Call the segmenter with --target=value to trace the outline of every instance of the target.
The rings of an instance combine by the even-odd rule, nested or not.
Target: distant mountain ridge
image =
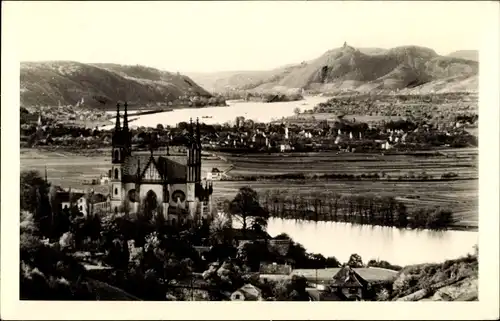
[[[478,62],[453,56],[440,56],[433,50],[428,48],[415,46],[402,46],[389,49],[375,48],[355,48],[344,43],[344,46],[328,51],[321,56],[313,60],[268,71],[242,72],[200,75],[195,73],[189,74],[192,78],[206,88],[213,91],[222,91],[232,89],[239,89],[261,91],[279,91],[293,89],[303,89],[321,92],[329,92],[339,90],[352,90],[363,92],[378,90],[397,90],[448,91],[477,91]]]
[[[460,51],[455,51],[447,55],[449,57],[459,58],[476,61],[479,61],[479,54],[478,50],[458,50]]]
[[[64,105],[74,105],[82,101],[88,106],[106,108],[112,108],[119,100],[128,100],[131,105],[136,104],[144,105],[162,103],[176,99],[180,96],[190,94],[204,96],[211,96],[208,92],[187,76],[138,65],[134,66],[111,64],[92,64],[69,61],[48,61],[44,62],[22,62],[20,70],[20,94],[21,106],[34,106],[47,105],[51,106]]]

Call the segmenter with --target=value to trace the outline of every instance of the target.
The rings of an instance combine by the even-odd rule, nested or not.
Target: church
[[[199,221],[209,217],[212,212],[212,196],[213,188],[211,178],[202,179],[201,162],[201,141],[199,123],[196,121],[196,135],[193,122],[190,120],[189,135],[189,142],[187,146],[187,156],[171,156],[168,151],[164,152],[155,149],[152,144],[149,152],[132,152],[131,134],[128,126],[127,103],[125,102],[124,106],[123,125],[121,127],[120,104],[117,105],[115,128],[112,137],[112,147],[110,179],[110,197],[111,209],[116,213],[146,213],[154,216],[160,215],[170,224],[184,223],[190,221]]]

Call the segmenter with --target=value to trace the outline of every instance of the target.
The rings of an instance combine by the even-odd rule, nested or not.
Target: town
[[[455,148],[477,146],[477,138],[472,134],[478,123],[478,116],[469,109],[456,109],[451,113],[446,113],[446,119],[439,114],[430,119],[424,111],[422,115],[414,114],[410,117],[391,120],[384,119],[380,120],[347,119],[341,115],[368,112],[365,107],[360,111],[339,111],[340,107],[336,107],[335,112],[338,116],[334,115],[322,120],[309,115],[314,112],[306,110],[303,115],[298,111],[297,117],[291,117],[270,123],[257,123],[240,115],[231,123],[210,125],[202,123],[201,131],[203,135],[201,139],[204,149],[209,150],[246,153],[257,152],[285,152],[294,151],[301,152],[324,151],[355,152],[403,152],[429,150],[446,147]],[[21,110],[21,146],[71,146],[77,148],[110,147],[111,130],[99,130],[99,128],[72,126],[64,125],[41,113],[31,113]],[[173,127],[158,124],[155,128],[131,127],[132,141],[139,145],[145,145],[150,136],[154,136],[160,146],[172,146],[181,145],[186,142],[186,122],[182,122]],[[314,113],[325,115],[326,106],[348,104],[352,107],[351,99],[332,98],[328,103],[316,106]],[[384,113],[384,108],[377,107],[380,113]],[[420,113],[425,109],[419,108]]]

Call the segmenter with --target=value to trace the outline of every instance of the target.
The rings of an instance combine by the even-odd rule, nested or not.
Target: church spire
[[[197,116],[196,125],[196,142],[199,148],[200,145],[201,147],[201,143],[200,128],[199,119]]]
[[[123,127],[124,131],[128,132],[128,117],[127,110],[128,104],[125,100],[124,107],[124,114]]]
[[[129,131],[128,122],[128,113],[127,106],[128,108],[128,104],[125,100],[124,106],[124,110],[123,129],[123,137],[126,149],[126,154],[129,155],[131,154],[131,144],[132,146],[131,139],[131,135]]]
[[[189,135],[190,136],[189,139],[191,144],[194,143],[194,131],[192,118],[190,118]]]
[[[120,121],[120,104],[119,101],[116,105],[117,109],[115,125],[115,132],[119,132],[121,130]]]

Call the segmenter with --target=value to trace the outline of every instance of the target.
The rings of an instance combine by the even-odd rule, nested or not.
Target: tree
[[[299,116],[301,111],[299,107],[295,107],[297,108],[294,108],[293,113],[294,111],[294,114],[298,117]]]
[[[215,244],[222,244],[227,241],[229,237],[229,233],[232,227],[231,217],[227,215],[221,214],[216,214],[213,219],[211,223],[209,228],[211,241]]]
[[[249,187],[241,187],[238,193],[229,205],[229,212],[237,218],[239,219],[242,224],[243,233],[247,230],[248,226],[255,228],[265,229],[267,226],[267,221],[269,217],[269,213],[260,205],[258,195],[256,191]]]
[[[325,267],[328,268],[332,268],[340,267],[341,264],[340,263],[337,259],[337,258],[333,256],[331,257],[327,257],[325,261]]]
[[[45,180],[43,179],[38,171],[30,170],[22,171],[20,177],[20,199],[21,203],[20,205],[22,210],[26,210],[31,212],[35,212],[38,204],[39,198],[38,192],[44,191],[47,186]]]
[[[38,171],[29,170],[21,172],[20,179],[20,206],[22,210],[28,211],[34,214],[34,220],[39,226],[42,235],[48,235],[52,227],[52,223],[50,219],[52,216],[52,211],[49,198],[49,189],[50,185],[43,179]]]
[[[357,254],[352,254],[349,259],[347,263],[348,266],[352,268],[360,268],[364,266],[361,256]]]

